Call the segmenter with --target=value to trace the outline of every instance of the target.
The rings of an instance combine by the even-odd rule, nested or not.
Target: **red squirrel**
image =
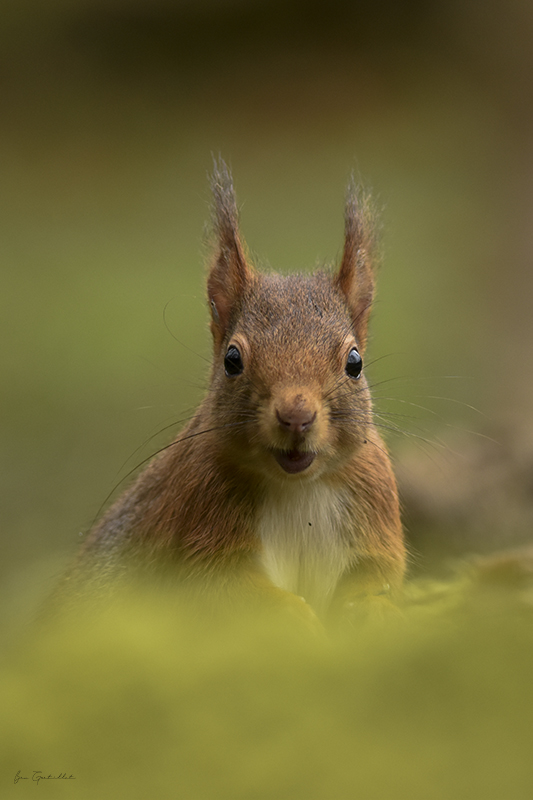
[[[255,600],[286,611],[309,625],[334,623],[356,614],[360,604],[386,595],[394,597],[401,587],[406,559],[396,484],[384,443],[373,424],[371,398],[363,367],[369,317],[374,291],[374,230],[368,201],[351,182],[345,208],[345,242],[340,268],[287,276],[257,271],[251,264],[239,232],[237,207],[230,171],[220,159],[213,172],[214,250],[206,285],[214,349],[209,389],[193,418],[172,444],[157,455],[87,536],[70,579],[85,571],[104,577],[126,570],[130,554],[139,555],[139,562],[176,566],[176,580],[196,585],[202,591],[248,604]]]

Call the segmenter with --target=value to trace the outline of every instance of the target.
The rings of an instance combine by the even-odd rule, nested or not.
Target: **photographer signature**
[[[76,778],[70,774],[70,775],[65,772],[55,775],[50,774],[46,775],[40,770],[33,771],[31,778],[21,775],[21,770],[19,770],[15,776],[14,783],[17,784],[21,780],[30,780],[38,784],[41,780],[49,781],[47,780],[71,780]]]

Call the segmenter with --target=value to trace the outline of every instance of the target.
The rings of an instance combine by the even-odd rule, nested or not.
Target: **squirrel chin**
[[[297,474],[302,472],[309,468],[316,457],[316,453],[312,452],[301,451],[297,449],[288,451],[280,450],[275,450],[273,454],[276,461],[285,472],[291,474]]]

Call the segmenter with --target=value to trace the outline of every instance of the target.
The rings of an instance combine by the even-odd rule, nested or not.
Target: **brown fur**
[[[338,274],[319,271],[313,275],[260,274],[249,265],[238,229],[237,209],[230,174],[221,161],[213,175],[215,249],[207,284],[214,352],[210,389],[189,426],[144,471],[91,532],[82,548],[75,574],[91,573],[105,576],[126,568],[128,553],[137,553],[144,564],[173,564],[184,582],[195,576],[206,593],[216,585],[219,595],[265,600],[290,611],[312,627],[317,622],[314,612],[296,592],[274,584],[262,559],[263,548],[272,547],[273,558],[284,549],[284,530],[277,532],[264,511],[283,494],[279,526],[302,506],[301,514],[322,520],[335,519],[334,544],[344,561],[335,572],[335,564],[329,566],[334,584],[323,603],[323,618],[338,619],[351,614],[359,598],[379,596],[389,589],[398,591],[404,574],[405,556],[395,481],[385,447],[372,422],[371,401],[364,374],[357,380],[345,374],[346,358],[354,346],[363,356],[374,286],[373,256],[374,240],[368,205],[350,185],[346,207],[344,252]],[[287,473],[272,453],[316,454],[310,466],[295,474]],[[242,374],[230,377],[224,371],[224,358],[230,344],[238,348],[245,369]],[[294,539],[292,559],[306,559],[306,530],[289,521]],[[331,535],[325,526],[320,533],[322,539]],[[332,507],[322,514],[324,501]]]

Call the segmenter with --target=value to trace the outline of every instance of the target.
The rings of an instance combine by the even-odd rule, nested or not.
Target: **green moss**
[[[526,587],[485,586],[471,578],[445,584],[420,584],[410,589],[403,622],[363,627],[346,640],[318,642],[263,617],[192,625],[170,596],[158,593],[132,595],[98,619],[84,615],[27,633],[2,666],[1,704],[4,722],[1,734],[3,796],[21,796],[33,788],[28,781],[12,784],[18,770],[31,777],[33,771],[74,773],[76,781],[41,782],[38,793],[47,797],[106,798],[174,798],[228,800],[257,798],[397,800],[530,798],[533,787],[531,674],[533,670],[532,612]]]

